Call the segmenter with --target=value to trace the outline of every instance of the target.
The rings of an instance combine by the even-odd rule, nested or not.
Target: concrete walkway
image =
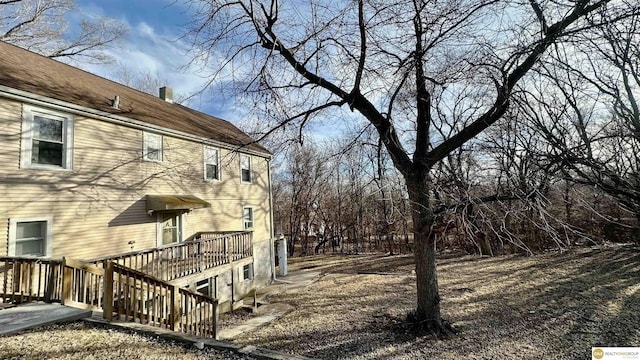
[[[70,322],[89,317],[93,313],[89,310],[84,310],[66,307],[56,303],[50,303],[36,302],[5,309],[0,311],[0,336],[4,336],[14,334],[29,329],[56,323]]]
[[[256,295],[259,304],[265,304],[259,307],[253,317],[248,320],[228,328],[222,329],[218,332],[218,338],[222,340],[230,340],[239,336],[244,333],[266,324],[283,316],[293,309],[291,305],[283,303],[270,303],[263,301],[267,296],[288,293],[296,292],[308,286],[316,281],[320,278],[321,273],[317,271],[301,271],[299,272],[291,273],[284,277],[280,277],[272,284],[257,290]]]
[[[230,340],[237,337],[246,332],[248,332],[277,319],[283,316],[292,310],[293,306],[281,303],[276,303],[274,304],[270,304],[264,305],[258,308],[257,316],[251,318],[241,323],[231,327],[219,330],[218,333],[218,338],[221,340]]]

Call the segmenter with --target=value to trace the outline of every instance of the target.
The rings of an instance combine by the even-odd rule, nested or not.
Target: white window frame
[[[220,156],[220,150],[221,149],[209,146],[204,146],[203,154],[204,156],[204,177],[205,181],[221,181],[221,177]],[[207,178],[207,165],[211,164],[217,166],[217,178]],[[215,163],[209,161],[208,151],[215,151],[216,155]]]
[[[196,281],[196,292],[204,294],[208,296],[212,296],[210,295],[211,291],[211,281],[208,277],[207,279],[203,279],[198,281]],[[203,288],[207,288],[207,293],[205,293],[201,292],[201,288],[202,290]],[[200,284],[203,283],[204,281],[204,284]]]
[[[251,155],[246,154],[240,154],[239,158],[240,168],[240,178],[242,183],[246,183],[248,184],[253,183],[252,159]],[[248,170],[249,172],[249,181],[245,181],[243,178],[243,170]],[[243,159],[247,159],[248,163],[248,169],[243,168]]]
[[[253,230],[255,225],[255,216],[253,207],[248,206],[244,206],[242,210],[242,226],[243,230]],[[249,210],[250,212],[249,213],[251,218],[249,221],[245,220],[245,210]],[[247,226],[248,223],[250,223],[250,226]]]
[[[218,275],[214,275],[214,276],[209,278],[200,280],[195,283],[196,288],[196,292],[201,293],[200,290],[201,289],[208,286],[209,292],[210,293],[206,295],[210,297],[216,299],[218,298],[217,289],[217,285]],[[207,281],[207,282],[206,286],[202,284],[200,285],[197,284],[205,281]]]
[[[51,257],[52,251],[53,232],[52,228],[53,224],[53,216],[43,216],[45,217],[22,218],[18,218],[10,219],[9,230],[8,256],[16,256],[16,246],[17,224],[25,222],[46,222],[46,226],[45,243],[44,248],[45,252],[42,256],[26,255],[19,255],[22,256],[31,256],[41,258],[46,258]]]
[[[143,160],[151,162],[163,162],[163,135],[151,132],[143,131]],[[149,144],[152,139],[155,139],[156,143],[159,144],[158,155],[158,159],[149,158]]]
[[[169,244],[163,244],[163,226],[162,228],[163,220],[163,212],[156,212],[156,236],[157,238],[156,243],[157,247],[169,246],[174,245],[180,243],[184,241],[183,232],[183,214],[176,212],[173,217],[177,217],[177,241],[173,243]]]
[[[24,168],[45,169],[60,170],[72,170],[73,162],[73,139],[74,119],[73,115],[66,113],[24,104],[22,116],[21,167]],[[62,165],[56,165],[32,163],[34,119],[35,115],[63,122],[62,142],[63,146],[62,153]]]

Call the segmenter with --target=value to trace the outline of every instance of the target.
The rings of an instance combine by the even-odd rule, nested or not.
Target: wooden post
[[[114,298],[113,283],[114,275],[113,277],[114,269],[114,265],[112,261],[106,261],[105,264],[105,270],[103,284],[104,289],[103,290],[104,295],[103,308],[103,318],[110,322],[113,320],[113,312]]]
[[[7,296],[9,295],[7,290],[7,286],[9,282],[9,266],[11,263],[10,261],[5,259],[4,261],[3,259],[3,264],[4,266],[2,267],[4,270],[2,288],[2,292],[3,296],[0,300],[4,302]]]
[[[28,277],[25,278],[27,286],[26,287],[28,292],[27,295],[27,301],[29,302],[33,301],[34,293],[33,284],[36,271],[36,264],[35,262],[31,262],[27,264],[29,264],[29,268]],[[35,298],[37,299],[38,294],[35,294]]]
[[[180,297],[179,288],[173,284],[170,289],[172,294],[171,301],[172,303],[171,312],[170,330],[177,331],[181,316],[180,311]]]
[[[256,288],[254,288],[250,291],[249,296],[252,297],[253,302],[252,307],[252,312],[254,312],[255,313],[258,307],[257,297],[257,293]]]
[[[45,282],[45,287],[44,302],[51,302],[53,297],[54,288],[56,271],[55,272],[55,268],[58,265],[53,262],[55,261],[51,261],[46,269]]]
[[[10,296],[10,300],[11,302],[15,302],[17,298],[16,292],[18,292],[20,287],[19,288],[20,282],[19,284],[20,265],[17,260],[15,260],[11,262],[12,271],[11,272],[12,276],[11,283]]]
[[[66,266],[66,257],[63,257],[62,261],[63,273],[63,285],[62,302],[61,300],[62,305],[71,301],[71,297],[72,277],[73,276],[72,269]]]
[[[20,302],[24,302],[26,297],[26,301],[30,301],[31,294],[30,281],[32,274],[32,263],[25,260],[22,264],[20,287],[20,293],[21,295]]]
[[[235,283],[234,279],[236,270],[235,272],[233,268],[229,271],[231,271],[231,288],[232,286],[231,293],[231,306],[233,312],[233,305],[235,302]]]
[[[216,301],[215,299],[213,313],[214,311],[213,318],[213,324],[214,338],[215,340],[219,340],[218,329],[219,311],[218,307],[219,303],[217,299]]]
[[[203,249],[203,241],[199,240],[197,244],[197,258],[199,258],[199,268],[198,273],[202,272],[207,268],[205,265],[205,249]]]
[[[229,245],[230,236],[226,236],[225,239],[225,244],[226,262],[227,264],[231,263],[231,250]]]

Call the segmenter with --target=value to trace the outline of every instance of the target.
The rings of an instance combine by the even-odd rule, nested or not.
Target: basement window
[[[253,264],[247,264],[243,266],[243,280],[252,280],[253,278]]]
[[[217,298],[217,280],[218,276],[216,276],[206,279],[201,280],[196,283],[196,291],[200,293],[208,296],[213,298]]]
[[[209,279],[203,279],[205,280],[201,280],[196,283],[196,291],[205,295],[210,296],[210,283]]]

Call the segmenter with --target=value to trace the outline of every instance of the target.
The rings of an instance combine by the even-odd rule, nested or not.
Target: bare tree
[[[5,41],[52,58],[61,58],[92,63],[105,63],[114,60],[108,55],[102,51],[124,37],[127,31],[126,25],[119,21],[108,17],[101,17],[97,19],[83,18],[76,28],[70,26],[66,17],[77,9],[73,0],[2,0],[0,4],[0,40]]]
[[[510,107],[515,87],[534,69],[552,45],[570,39],[576,34],[637,10],[631,5],[614,1],[607,19],[600,10],[611,1],[502,1],[492,0],[406,1],[362,0],[350,2],[312,1],[303,3],[274,0],[194,1],[195,19],[190,32],[198,54],[209,54],[211,60],[225,56],[217,73],[234,77],[233,90],[242,90],[263,100],[265,121],[274,121],[274,126],[304,126],[321,115],[330,116],[329,110],[340,108],[356,111],[375,128],[395,166],[404,178],[412,208],[417,284],[417,303],[415,318],[425,328],[440,332],[451,328],[441,317],[432,228],[434,222],[432,169],[452,152],[499,120]],[[453,102],[445,100],[461,98],[458,104],[466,109],[462,118],[451,118]],[[357,121],[353,115],[335,113],[347,122]]]
[[[640,146],[640,16],[630,13],[621,21],[609,23],[580,35],[581,45],[577,51],[573,52],[559,46],[552,54],[556,61],[548,64],[541,70],[545,77],[522,93],[521,103],[532,127],[543,135],[551,150],[547,155],[547,161],[561,167],[567,181],[596,186],[602,191],[618,200],[624,208],[640,216],[640,156],[637,150]],[[575,58],[581,60],[578,65],[568,59]]]
[[[286,216],[287,228],[289,237],[288,242],[288,248],[290,256],[294,254],[298,244],[302,255],[310,254],[310,245],[308,239],[310,235],[316,235],[321,197],[324,196],[324,188],[326,184],[327,171],[325,165],[325,159],[315,146],[308,144],[304,146],[293,147],[289,149],[290,160],[286,165],[280,183],[286,190],[282,192],[285,202],[285,210],[280,216]]]

